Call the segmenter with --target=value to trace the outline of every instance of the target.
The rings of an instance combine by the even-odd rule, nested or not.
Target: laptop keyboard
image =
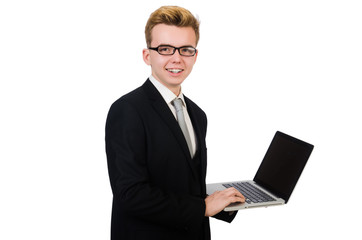
[[[248,182],[237,182],[239,183],[223,184],[224,187],[228,188],[233,187],[243,194],[243,195],[246,199],[246,202],[250,204],[251,203],[258,203],[276,201],[275,199],[266,193],[256,187]]]

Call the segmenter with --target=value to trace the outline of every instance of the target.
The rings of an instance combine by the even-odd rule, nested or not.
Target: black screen
[[[290,136],[278,131],[275,135],[259,168],[253,180],[260,185],[266,188],[279,197],[283,198],[287,202],[305,166],[314,146],[310,144]]]

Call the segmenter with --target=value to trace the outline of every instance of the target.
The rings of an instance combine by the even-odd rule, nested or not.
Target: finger
[[[244,195],[241,195],[243,194],[238,191],[238,190],[234,189],[236,190],[230,193],[234,195],[231,196],[239,198],[242,202],[245,202],[246,199]]]
[[[240,199],[244,201],[245,201],[245,197],[240,193],[234,195],[232,196]]]
[[[235,197],[234,197],[231,199],[233,203],[238,202],[244,203],[245,202],[245,198]]]
[[[229,188],[228,188],[222,191],[224,194],[229,195],[234,195],[238,193],[236,192],[240,192],[235,189],[236,188],[231,187]]]
[[[230,191],[228,191],[230,195],[238,196],[242,198],[244,198],[244,196],[236,189],[232,187],[227,189],[228,190]]]

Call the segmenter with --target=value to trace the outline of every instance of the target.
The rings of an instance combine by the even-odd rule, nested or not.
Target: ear
[[[194,65],[196,62],[198,54],[198,50],[197,50],[195,55],[194,58]]]
[[[151,65],[150,54],[150,50],[148,49],[143,49],[143,59],[144,61],[147,65]]]

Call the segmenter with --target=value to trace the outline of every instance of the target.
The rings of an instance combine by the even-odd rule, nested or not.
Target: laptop
[[[290,197],[313,150],[314,146],[308,143],[288,135],[277,130],[261,164],[258,169],[253,180],[207,184],[207,194],[210,195],[216,191],[221,191],[227,189],[225,188],[233,187],[240,191],[245,196],[246,200],[245,203],[234,203],[226,207],[223,211],[234,211],[244,209],[259,207],[266,207],[286,204]]]

